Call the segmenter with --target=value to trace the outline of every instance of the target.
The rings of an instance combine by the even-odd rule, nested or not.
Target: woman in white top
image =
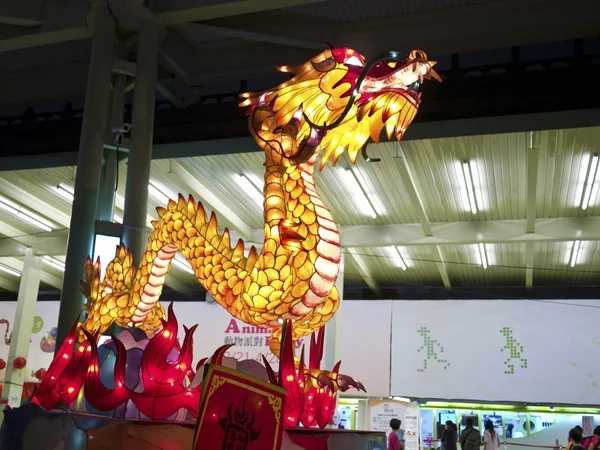
[[[500,444],[499,434],[495,430],[492,421],[487,420],[485,424],[485,430],[483,438],[483,442],[484,450],[499,450]]]

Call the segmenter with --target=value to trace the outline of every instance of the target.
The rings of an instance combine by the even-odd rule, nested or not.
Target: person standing
[[[390,426],[392,430],[388,436],[388,450],[402,450],[403,445],[398,434],[401,425],[401,421],[395,418],[390,420]]]
[[[484,444],[484,450],[499,450],[500,445],[500,441],[499,436],[495,429],[492,421],[487,420],[485,424],[484,439],[483,446]]]
[[[445,450],[457,450],[457,433],[455,429],[454,425],[452,421],[448,420],[445,425],[445,429],[442,435],[441,442],[442,440],[442,448]]]
[[[600,426],[596,426],[594,430],[592,435],[583,439],[582,444],[583,447],[587,450],[595,450],[599,447],[600,439]]]
[[[470,416],[466,421],[466,428],[462,432],[460,438],[460,444],[462,450],[479,450],[481,443],[481,436],[479,430],[475,429],[473,420]]]

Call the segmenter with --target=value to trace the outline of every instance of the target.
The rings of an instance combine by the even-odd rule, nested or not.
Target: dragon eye
[[[362,61],[357,57],[355,56],[351,56],[351,57],[345,60],[344,62],[346,65],[362,67],[364,65]]]

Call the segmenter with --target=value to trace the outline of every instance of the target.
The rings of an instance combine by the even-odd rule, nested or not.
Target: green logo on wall
[[[528,365],[528,359],[521,356],[524,351],[524,346],[519,343],[513,336],[513,330],[509,327],[504,327],[499,332],[506,338],[506,342],[504,346],[501,350],[501,352],[508,351],[508,356],[504,363],[506,367],[505,374],[515,374],[515,363],[520,362],[520,368],[527,369]]]
[[[36,334],[40,332],[42,330],[44,322],[42,317],[38,316],[35,316],[33,320],[32,330],[32,334]]]
[[[428,362],[431,360],[436,363],[443,365],[445,371],[451,364],[445,359],[441,359],[439,354],[444,353],[444,347],[435,339],[430,336],[431,332],[427,327],[422,327],[417,331],[423,338],[423,345],[418,350],[418,352],[425,351],[427,355],[423,363],[423,368],[417,370],[417,372],[424,372],[428,367]]]

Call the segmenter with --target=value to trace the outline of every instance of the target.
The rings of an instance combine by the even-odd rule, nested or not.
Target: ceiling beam
[[[37,20],[20,18],[0,15],[0,24],[21,27],[38,27],[44,24],[44,22]]]
[[[253,239],[253,230],[229,207],[217,196],[211,192],[210,188],[203,184],[180,164],[175,161],[171,161],[171,168],[168,175],[178,182],[187,186],[191,192],[196,194],[196,200],[201,200],[215,212],[220,214],[244,239]]]
[[[10,277],[10,278],[0,275],[0,288],[4,289],[11,292],[18,293],[19,289],[19,281],[15,281],[16,277]]]
[[[450,280],[445,263],[440,247],[436,245],[432,250],[432,254],[433,258],[436,262],[436,265],[444,286],[446,290],[451,290],[452,288]]]
[[[413,177],[407,160],[401,147],[400,143],[390,144],[395,145],[398,150],[398,155],[393,158],[402,183],[408,195],[410,203],[416,213],[425,236],[433,236],[431,225],[421,199],[417,190],[415,181]],[[451,290],[451,285],[449,277],[442,254],[438,246],[435,246],[432,251],[436,265],[444,286],[447,290]]]
[[[354,265],[357,267],[359,275],[362,277],[365,282],[375,293],[379,293],[379,288],[364,259],[365,255],[361,255],[358,249],[354,248],[347,248],[348,251],[352,257],[354,261]]]
[[[440,223],[431,223],[433,236],[423,238],[421,224],[404,224],[351,226],[341,227],[342,244],[346,247],[375,247],[390,246],[469,245],[481,243],[563,242],[576,240],[587,241],[600,241],[600,217],[579,217],[548,219],[536,219],[536,233],[525,233],[526,219]]]
[[[40,280],[46,284],[56,289],[61,290],[62,288],[62,276],[58,277],[51,274],[43,270],[42,271]],[[2,263],[20,272],[24,271],[23,270],[24,263],[22,260],[12,257],[14,258],[7,258],[2,260]]]
[[[79,26],[81,27],[68,28],[44,32],[29,34],[22,36],[8,39],[0,40],[0,53],[5,52],[18,50],[46,45],[55,44],[76,40],[86,39],[91,37],[91,33],[87,26]]]
[[[344,248],[403,246],[475,245],[481,242],[491,244],[497,243],[564,242],[577,240],[586,241],[600,241],[600,216],[547,219],[536,219],[536,233],[524,233],[526,223],[526,219],[488,221],[437,223],[431,224],[433,236],[423,237],[421,224],[404,224],[352,226],[339,227]],[[33,246],[38,254],[60,256],[65,254],[67,238],[67,230],[55,232],[10,239],[6,238],[0,239],[0,257],[22,256],[26,247]],[[243,224],[244,234],[240,231],[239,226],[231,230],[239,233],[248,242],[261,242],[263,230],[253,230],[236,216],[234,212],[226,207],[213,209],[225,218],[225,213],[239,223]],[[207,197],[206,204],[213,207],[209,200],[223,202],[210,193],[198,182],[203,187],[197,191],[202,193],[199,198]],[[0,221],[0,234],[16,235],[22,233]],[[196,192],[195,186],[190,186],[192,192]]]
[[[539,132],[530,132],[527,153],[527,181],[526,214],[526,233],[535,233],[536,208],[537,190],[538,166],[538,159],[539,149],[536,141],[539,140]]]
[[[0,179],[0,193],[26,206],[42,216],[64,227],[68,227],[70,224],[70,215],[63,212],[43,201],[43,200],[24,189],[1,178]]]
[[[526,245],[526,252],[525,256],[526,262],[526,271],[525,282],[527,290],[531,290],[533,286],[533,277],[535,254],[534,243],[529,241]]]
[[[275,44],[292,47],[309,49],[321,52],[324,48],[325,44],[321,42],[314,41],[283,36],[263,33],[252,31],[202,24],[193,23],[185,26],[191,28],[203,33],[216,35],[236,39],[241,39]],[[186,33],[185,29],[181,29],[180,33]]]
[[[321,2],[322,0],[240,0],[206,6],[197,6],[197,1],[193,0],[173,0],[166,3],[170,10],[158,13],[159,20],[167,26],[185,23],[198,22],[226,17],[243,15],[288,7]]]
[[[431,236],[433,235],[428,217],[416,187],[416,184],[411,172],[406,158],[400,144],[396,143],[395,145],[398,150],[398,155],[393,158],[399,173],[401,182],[408,194],[411,205],[415,211],[425,235],[426,236]]]

